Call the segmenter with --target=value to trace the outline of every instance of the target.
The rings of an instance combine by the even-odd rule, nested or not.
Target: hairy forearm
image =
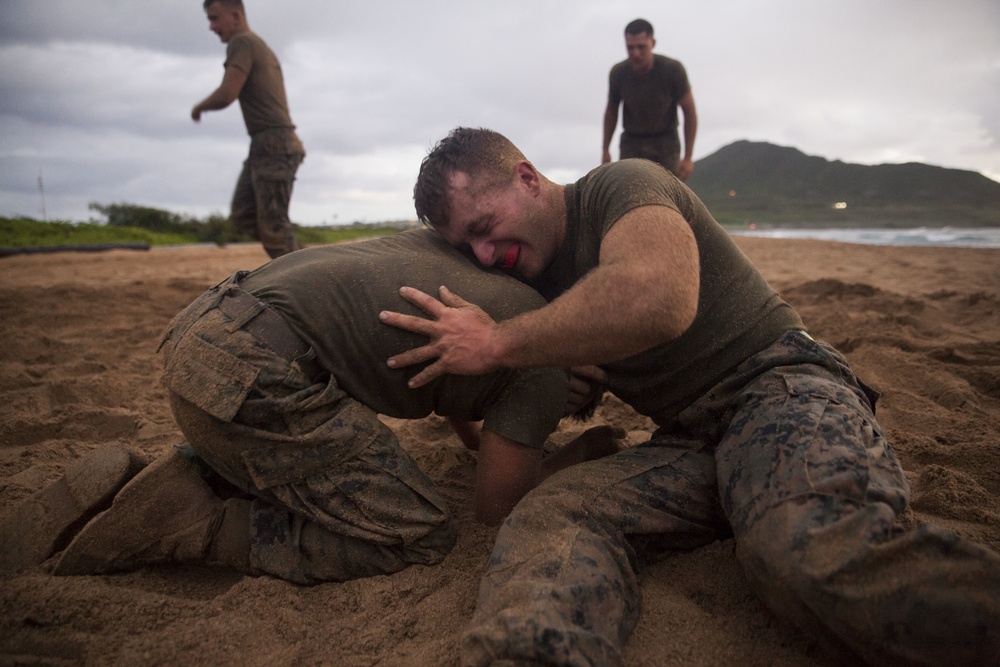
[[[688,309],[672,303],[672,296],[663,290],[650,290],[642,275],[636,275],[634,268],[628,271],[620,271],[613,268],[600,268],[591,272],[569,291],[541,310],[533,311],[500,323],[497,329],[497,365],[508,367],[573,366],[604,363],[622,359],[678,337],[690,324],[691,314]]]
[[[478,307],[441,286],[441,300],[409,287],[400,288],[400,295],[430,315],[431,319],[389,311],[379,313],[381,322],[428,337],[428,344],[397,354],[386,361],[392,369],[426,362],[432,362],[409,379],[408,385],[415,389],[444,374],[477,375],[504,367],[566,367],[592,365],[618,360],[680,336],[695,319],[699,293],[699,260],[697,242],[689,224],[674,208],[651,204],[633,209],[617,220],[601,241],[599,265],[546,307],[497,323]]]
[[[699,264],[697,244],[690,226],[677,212],[666,207],[648,206],[631,210],[611,228],[602,242],[600,263],[567,291],[544,308],[526,313],[496,325],[489,352],[496,367],[576,366],[605,363],[622,359],[678,337],[689,327],[696,314],[699,289]]]

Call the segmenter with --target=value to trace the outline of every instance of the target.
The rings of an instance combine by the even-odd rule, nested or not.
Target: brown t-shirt
[[[632,137],[650,137],[671,134],[679,147],[677,106],[680,100],[690,89],[685,69],[680,62],[658,54],[654,54],[653,68],[648,72],[637,74],[630,61],[626,60],[616,64],[611,70],[609,77],[609,103],[616,107],[623,102],[622,132]]]
[[[724,377],[734,367],[790,330],[803,328],[798,314],[775,292],[693,193],[670,173],[645,160],[629,159],[599,167],[566,188],[567,220],[566,240],[553,262],[533,285],[550,301],[569,288],[599,262],[600,242],[612,226],[628,211],[646,205],[664,206],[679,212],[690,225],[698,245],[700,268],[700,292],[696,317],[690,328],[678,338],[623,360],[603,366],[609,375],[609,390],[643,414],[662,424]]]
[[[245,73],[248,77],[238,97],[248,134],[252,136],[271,128],[294,129],[289,112],[280,64],[276,56],[263,40],[253,32],[246,32],[235,36],[228,42],[225,67],[233,66]]]
[[[436,296],[441,285],[479,306],[497,321],[546,305],[544,299],[531,288],[508,276],[481,268],[430,230],[420,229],[362,242],[306,248],[276,259],[249,274],[240,285],[272,306],[316,352],[319,360],[349,395],[381,414],[399,418],[423,418],[432,412],[469,421],[484,420],[484,429],[531,447],[541,447],[560,419],[567,400],[569,374],[563,369],[502,370],[478,377],[444,376],[419,389],[410,389],[405,382],[420,369],[390,369],[385,362],[390,356],[425,343],[427,338],[380,323],[378,313],[385,309],[427,316],[399,296],[398,289],[405,284]]]

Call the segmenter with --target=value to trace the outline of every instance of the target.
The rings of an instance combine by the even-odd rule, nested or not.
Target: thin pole
[[[47,213],[46,209],[45,200],[43,180],[42,170],[40,168],[38,179],[38,186],[41,198],[41,209],[43,221],[47,222]]]

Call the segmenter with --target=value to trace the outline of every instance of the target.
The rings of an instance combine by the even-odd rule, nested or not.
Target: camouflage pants
[[[165,340],[165,380],[178,424],[198,456],[230,484],[253,497],[250,520],[251,570],[302,583],[350,579],[394,572],[413,564],[433,564],[441,561],[454,545],[455,536],[448,508],[430,481],[373,411],[348,396],[327,372],[315,377],[305,369],[310,365],[280,357],[268,344],[243,328],[253,318],[234,322],[216,307],[228,287],[224,284],[199,298],[175,320]]]
[[[680,148],[676,132],[651,137],[637,137],[624,133],[620,136],[620,158],[643,158],[658,163],[666,169],[677,175],[680,158]]]
[[[231,204],[231,218],[237,230],[261,242],[268,254],[272,259],[300,248],[288,212],[296,172],[304,157],[304,149],[292,130],[276,129],[263,132],[252,137],[249,155],[238,178]]]
[[[932,525],[901,534],[894,522],[907,503],[909,489],[895,455],[874,418],[869,397],[838,352],[801,334],[792,332],[739,367],[734,374],[657,431],[649,442],[608,458],[568,468],[527,494],[502,527],[480,588],[476,612],[462,640],[462,665],[533,664],[608,666],[621,664],[621,649],[640,613],[639,575],[644,564],[673,551],[690,549],[735,535],[738,557],[751,584],[774,612],[812,632],[835,638],[874,664],[909,661],[915,664],[995,664],[1000,654],[1000,556]]]

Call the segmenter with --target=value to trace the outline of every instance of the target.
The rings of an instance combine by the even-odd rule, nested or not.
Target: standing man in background
[[[231,204],[231,219],[238,230],[260,241],[271,259],[300,248],[287,213],[296,171],[306,154],[290,117],[280,64],[274,53],[261,38],[249,29],[242,0],[205,0],[204,5],[210,28],[227,46],[224,76],[220,86],[191,110],[191,118],[199,123],[202,112],[226,108],[238,98],[251,143],[249,154],[238,180]]]
[[[628,58],[611,68],[608,102],[604,118],[603,147],[602,163],[611,163],[610,146],[612,137],[617,126],[619,105],[623,104],[623,130],[620,140],[620,159],[643,158],[659,163],[683,181],[687,180],[693,172],[693,150],[697,127],[697,118],[694,101],[685,69],[679,61],[653,53],[655,42],[652,24],[643,19],[636,19],[625,27],[625,36]],[[677,106],[684,111],[684,151],[682,159],[678,131]]]

